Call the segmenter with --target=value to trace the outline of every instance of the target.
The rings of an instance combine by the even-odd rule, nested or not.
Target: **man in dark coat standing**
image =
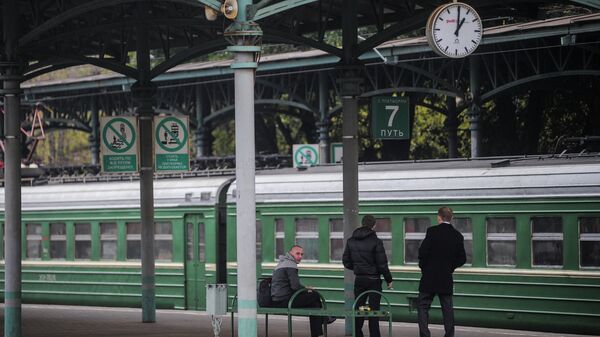
[[[353,271],[356,276],[354,286],[354,294],[357,298],[362,292],[369,290],[375,290],[381,292],[382,288],[380,275],[382,275],[387,283],[388,290],[392,287],[392,276],[388,267],[388,262],[382,240],[378,238],[373,228],[375,227],[376,221],[374,217],[370,215],[365,215],[362,220],[362,227],[356,229],[346,244],[342,259],[344,267]],[[367,299],[372,310],[379,310],[380,306],[381,296],[375,293],[371,293],[362,297],[357,304],[359,307],[365,305]],[[379,318],[369,318],[369,332],[371,337],[380,337],[379,324]],[[364,317],[357,317],[355,322],[356,326],[356,337],[363,337],[362,328],[364,321]]]
[[[445,337],[454,337],[454,320],[452,296],[453,292],[453,280],[452,275],[455,269],[463,265],[466,261],[463,235],[455,229],[451,223],[453,216],[453,210],[448,207],[443,207],[438,210],[437,220],[439,225],[427,228],[426,236],[419,249],[419,264],[422,274],[419,287],[418,306],[418,320],[420,337],[430,337],[430,332],[428,328],[429,310],[433,297],[437,294],[441,305],[445,331]]]

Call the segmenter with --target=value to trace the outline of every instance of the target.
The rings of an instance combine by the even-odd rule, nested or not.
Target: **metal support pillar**
[[[328,94],[327,75],[323,72],[319,72],[319,97],[318,95],[319,102],[320,122],[317,123],[318,132],[319,132],[320,164],[325,164],[329,162],[329,144],[328,127],[329,125],[327,113],[328,113]]]
[[[99,124],[99,111],[97,105],[96,98],[91,98],[91,132],[88,138],[91,152],[91,164],[95,166],[100,166],[100,147]]]
[[[137,103],[137,112],[139,119],[140,161],[140,202],[141,224],[141,254],[142,280],[142,322],[147,323],[152,323],[156,321],[155,288],[155,268],[154,245],[155,230],[154,221],[153,176],[153,154],[152,147],[154,140],[153,135],[153,115],[152,102],[155,89],[149,82],[147,86],[141,87],[132,86],[132,92]]]
[[[148,43],[149,39],[147,27],[143,23],[137,24],[137,60],[138,80],[131,88],[134,99],[137,103],[137,113],[139,117],[140,171],[140,195],[141,231],[142,297],[142,323],[152,323],[156,321],[155,289],[155,272],[154,239],[155,230],[154,221],[153,176],[153,113],[152,103],[156,90],[149,77],[150,71],[150,57]],[[148,8],[146,2],[139,2],[137,10],[138,19],[141,23],[147,15]]]
[[[341,87],[340,92],[342,96],[343,140],[343,153],[344,157],[343,164],[343,231],[344,245],[351,236],[354,230],[358,227],[359,221],[358,186],[358,100],[360,79],[355,77],[353,72],[350,71],[346,73],[344,78],[340,80]],[[353,287],[355,278],[353,271],[344,268],[344,307],[346,311],[352,310],[352,305],[354,301],[354,294]],[[351,316],[346,316],[345,323],[345,336],[352,336],[352,327]]]
[[[234,61],[231,66],[234,71],[235,111],[236,169],[236,220],[238,316],[238,337],[257,337],[257,308],[256,291],[257,287],[256,276],[256,216],[255,193],[255,126],[254,103],[255,71],[257,67],[257,56],[261,49],[260,44],[262,33],[258,25],[248,21],[246,15],[247,7],[252,4],[252,0],[238,0],[238,7],[239,11],[235,22],[228,27],[224,33],[225,37],[231,45],[227,49],[234,54]]]
[[[354,230],[358,226],[359,221],[358,188],[358,97],[360,93],[360,84],[361,80],[358,76],[358,56],[354,53],[357,47],[358,25],[357,0],[347,0],[344,4],[342,16],[342,38],[343,54],[342,65],[343,77],[340,81],[340,95],[342,96],[343,140],[343,207],[344,211],[343,220],[344,246]],[[344,268],[344,307],[346,311],[351,311],[354,300],[353,286],[354,282],[354,273],[350,270]],[[345,335],[352,336],[352,316],[348,315],[345,319]]]
[[[4,37],[4,58],[0,55],[0,80],[4,82],[0,94],[4,96],[4,112],[5,159],[4,176],[5,186],[4,190],[5,196],[5,254],[4,317],[4,337],[20,337],[22,324],[21,317],[21,188],[21,142],[20,119],[21,70],[17,61],[18,23],[18,7],[15,0],[6,0],[3,6]]]
[[[457,130],[458,126],[457,115],[457,110],[456,97],[452,96],[447,96],[446,100],[447,112],[447,117],[445,123],[445,127],[447,132],[448,150],[448,158],[456,158],[458,155],[458,143]]]
[[[480,157],[480,142],[481,138],[480,129],[480,115],[481,107],[480,84],[480,61],[479,56],[473,55],[470,58],[470,85],[471,101],[469,115],[469,127],[471,135],[471,157],[473,158]]]
[[[237,188],[236,193],[237,203],[236,228],[238,284],[239,317],[238,315],[239,336],[252,337],[257,335],[256,312],[256,253],[255,244],[256,240],[255,179],[254,99],[254,69],[235,69],[235,129],[236,151],[236,180]],[[235,54],[235,63],[254,62],[254,53],[240,53]]]
[[[200,86],[195,86],[195,113],[197,126],[195,132],[195,140],[196,154],[195,158],[198,159],[211,155],[211,147],[209,143],[209,130],[204,124],[204,117],[210,114],[210,106],[208,98]]]

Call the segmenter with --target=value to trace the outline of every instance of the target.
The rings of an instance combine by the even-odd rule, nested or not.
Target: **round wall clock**
[[[458,2],[453,2],[439,7],[432,13],[428,20],[426,30],[426,34],[429,44],[435,52],[443,56],[454,58],[460,58],[468,56],[477,48],[480,43],[482,38],[483,30],[481,19],[477,12],[470,6],[466,4]]]

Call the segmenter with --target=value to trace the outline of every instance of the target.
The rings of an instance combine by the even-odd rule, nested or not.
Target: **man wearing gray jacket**
[[[303,248],[298,245],[294,245],[288,253],[279,257],[279,261],[273,272],[271,287],[272,306],[287,308],[288,302],[292,296],[297,290],[305,288],[300,282],[298,271],[298,264],[302,260],[304,252]],[[300,293],[294,300],[292,307],[297,308],[321,308],[320,296],[315,290],[309,289]],[[323,318],[318,316],[309,316],[310,324],[311,337],[317,337],[323,334]],[[327,322],[328,324],[333,322],[336,318],[329,318]]]

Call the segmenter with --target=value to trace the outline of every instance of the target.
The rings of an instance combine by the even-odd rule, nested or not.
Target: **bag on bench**
[[[269,277],[260,280],[257,291],[257,301],[259,306],[262,307],[269,307],[272,305],[271,294],[271,285],[272,279],[273,278]]]

